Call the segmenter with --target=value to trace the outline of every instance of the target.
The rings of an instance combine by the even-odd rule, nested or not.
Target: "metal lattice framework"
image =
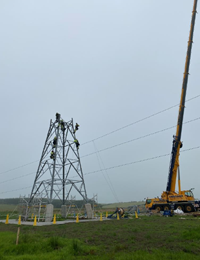
[[[35,197],[39,197],[48,203],[52,203],[52,200],[57,199],[61,199],[64,206],[69,199],[69,194],[73,191],[80,194],[83,200],[87,201],[87,196],[85,184],[80,160],[79,151],[79,142],[77,146],[76,129],[73,123],[73,119],[67,122],[61,119],[60,114],[56,113],[56,121],[50,121],[50,125],[45,142],[41,157],[34,182],[29,202],[30,205]]]
[[[18,211],[20,216],[21,214],[21,220],[26,220],[30,217],[33,219],[34,216],[37,216],[37,219],[38,221],[43,220],[45,219],[46,209],[46,205],[41,198],[34,197],[32,200],[32,202],[30,206],[29,203],[29,199],[24,196],[20,196],[20,200],[18,206]]]

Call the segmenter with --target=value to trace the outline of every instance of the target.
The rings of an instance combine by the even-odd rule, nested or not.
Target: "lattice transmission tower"
[[[51,120],[41,157],[34,182],[30,197],[29,203],[30,205],[35,197],[42,198],[43,202],[50,203],[55,199],[60,199],[64,206],[69,199],[69,196],[72,191],[78,194],[87,202],[87,195],[79,153],[79,143],[76,137],[76,132],[79,126],[77,123],[74,127],[73,120],[72,118],[70,121],[65,122],[57,112],[56,116],[56,120],[54,122]]]

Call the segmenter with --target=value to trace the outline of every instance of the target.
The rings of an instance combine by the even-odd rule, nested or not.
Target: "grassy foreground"
[[[192,260],[200,259],[200,220],[191,216],[182,218],[178,217],[169,218],[157,216],[145,217],[145,216],[138,219],[105,221],[102,222],[74,223],[62,225],[56,225],[40,227],[25,226],[21,226],[21,231],[19,241],[19,245],[15,245],[16,240],[17,226],[11,225],[0,224],[0,260],[14,259],[23,260],[49,259],[54,260],[83,259],[126,260],[158,260],[163,259]]]

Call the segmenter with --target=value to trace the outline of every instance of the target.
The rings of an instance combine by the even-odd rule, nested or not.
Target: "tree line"
[[[20,198],[7,198],[5,199],[0,199],[0,204],[14,205],[18,205],[20,202]],[[67,202],[66,201],[66,205],[71,205],[69,204],[73,205],[78,206],[76,207],[80,208],[85,205],[85,201],[81,200],[76,200],[71,203]],[[63,204],[61,200],[55,199],[57,200],[53,200],[52,203],[53,204],[55,208],[60,208]],[[88,203],[91,203],[93,206],[93,204],[97,205],[93,200],[89,200]],[[101,207],[101,204],[99,204],[98,203],[98,207]],[[25,199],[28,201],[28,198]]]

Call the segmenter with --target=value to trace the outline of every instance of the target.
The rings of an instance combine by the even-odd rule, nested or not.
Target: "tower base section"
[[[61,208],[61,214],[62,218],[66,218],[67,216],[67,206],[66,205],[62,205]]]
[[[47,204],[46,207],[45,222],[51,222],[53,219],[53,212],[54,208],[53,204]]]
[[[87,217],[88,219],[92,219],[94,216],[92,208],[90,203],[86,203],[88,204],[85,204],[86,211],[87,213]]]

